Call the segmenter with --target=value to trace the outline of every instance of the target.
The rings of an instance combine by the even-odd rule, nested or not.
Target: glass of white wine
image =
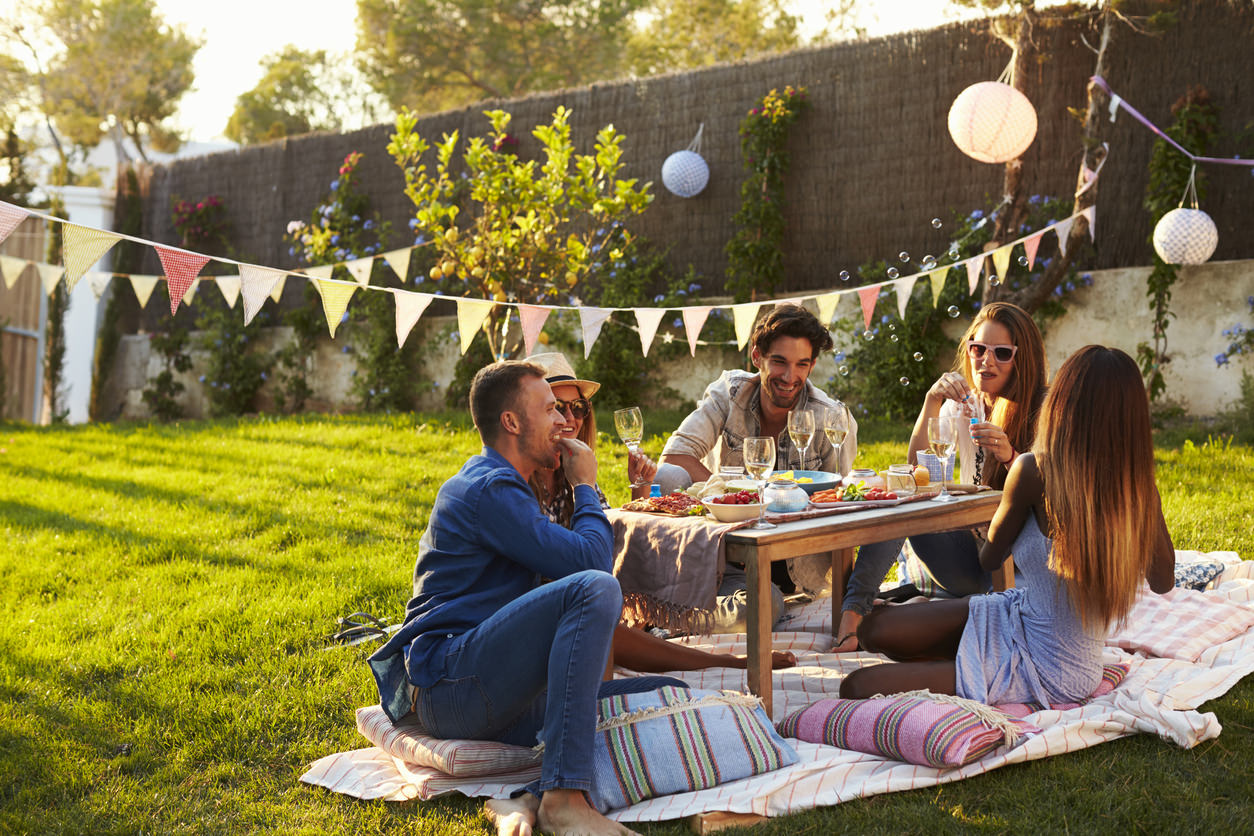
[[[614,423],[619,436],[631,453],[638,453],[643,434],[643,420],[642,413],[639,407],[634,406],[614,411]],[[630,483],[633,488],[642,486],[645,482],[639,479]]]
[[[953,496],[947,492],[947,476],[950,458],[953,454],[957,439],[959,423],[957,418],[953,416],[929,417],[928,422],[928,438],[930,452],[937,457],[940,463],[942,472],[942,489],[932,501],[947,502],[953,500]]]
[[[748,437],[744,439],[743,452],[743,460],[747,473],[758,483],[759,499],[761,506],[758,521],[749,528],[756,529],[771,529],[777,526],[764,520],[764,493],[766,477],[774,468],[776,456],[775,439],[768,437]]]
[[[843,403],[837,401],[835,406],[827,408],[824,420],[824,431],[829,441],[837,452],[837,475],[842,481],[844,474],[840,473],[841,467],[839,463],[841,449],[849,428],[849,417],[847,409]]]
[[[815,432],[815,421],[813,413],[805,410],[797,409],[788,412],[787,430],[793,445],[799,450],[799,459],[798,470],[804,470],[806,457]]]

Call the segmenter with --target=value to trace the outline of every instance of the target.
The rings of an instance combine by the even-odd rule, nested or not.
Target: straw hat
[[[567,384],[576,386],[583,398],[590,398],[601,386],[597,382],[580,379],[576,376],[573,368],[564,355],[559,352],[548,352],[533,355],[524,359],[544,369],[547,382],[551,384]]]

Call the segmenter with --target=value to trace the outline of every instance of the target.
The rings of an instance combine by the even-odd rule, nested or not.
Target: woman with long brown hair
[[[998,302],[984,306],[960,340],[952,370],[940,376],[928,391],[910,438],[908,458],[912,464],[928,446],[928,420],[935,417],[964,416],[957,444],[963,481],[1002,489],[1008,468],[1018,455],[1032,446],[1037,415],[1046,390],[1047,370],[1042,336],[1030,314],[1013,304]],[[989,590],[992,578],[979,567],[977,537],[967,530],[910,537],[911,546],[937,585],[951,595],[964,596]],[[860,547],[844,599],[834,652],[857,650],[857,626],[870,611],[875,594],[905,541],[897,539]],[[986,415],[988,420],[973,420]]]
[[[1012,552],[1022,584],[1008,591],[962,599],[877,609],[862,622],[858,636],[864,647],[901,663],[861,669],[842,682],[841,696],[859,698],[923,688],[988,703],[1033,701],[1046,704],[1086,699],[1100,683],[1102,642],[1108,631],[1128,614],[1145,579],[1155,593],[1167,592],[1173,585],[1174,548],[1164,520],[1155,480],[1148,402],[1136,363],[1123,351],[1094,345],[1080,350],[1063,364],[1043,405],[1033,450],[1016,458],[1006,478],[1003,496],[980,554],[981,565],[991,572]]]

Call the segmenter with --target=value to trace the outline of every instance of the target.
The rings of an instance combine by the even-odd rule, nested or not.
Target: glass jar
[[[886,472],[887,489],[902,498],[915,495],[917,488],[914,478],[914,467],[908,464],[896,464],[890,466]]]
[[[766,510],[777,513],[792,513],[805,510],[809,503],[809,496],[795,481],[787,479],[772,479],[767,485],[764,494],[764,499],[766,503]]]

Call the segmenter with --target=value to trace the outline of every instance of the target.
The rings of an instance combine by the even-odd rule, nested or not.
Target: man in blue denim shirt
[[[431,734],[440,738],[487,739],[522,745],[544,744],[542,776],[534,791],[542,798],[487,807],[503,830],[538,823],[545,831],[616,834],[632,833],[590,808],[582,792],[591,786],[597,695],[622,607],[621,589],[611,573],[613,534],[595,491],[596,460],[591,448],[576,440],[558,437],[563,421],[542,368],[523,362],[501,362],[482,368],[471,385],[470,408],[485,448],[440,488],[419,548],[405,624],[369,661],[379,687],[381,705],[394,722],[412,711]],[[560,456],[574,492],[575,508],[570,530],[547,521],[526,481],[537,468],[557,466]],[[556,579],[540,586],[541,577]]]

